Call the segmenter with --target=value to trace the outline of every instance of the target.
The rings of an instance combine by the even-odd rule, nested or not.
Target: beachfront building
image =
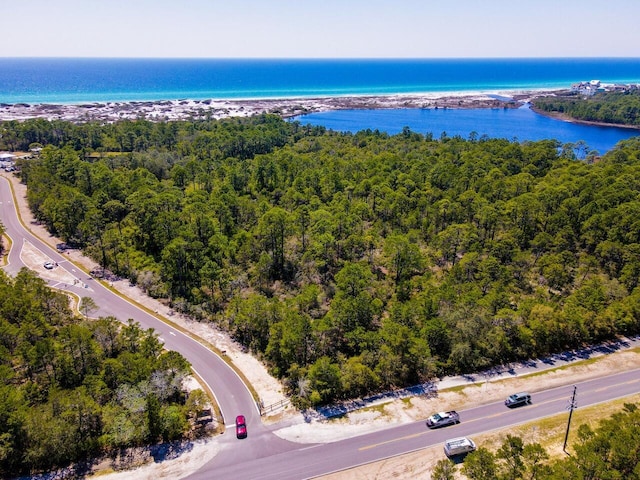
[[[591,96],[599,92],[603,92],[606,90],[599,80],[592,80],[588,82],[582,82],[572,85],[571,90],[585,96]]]

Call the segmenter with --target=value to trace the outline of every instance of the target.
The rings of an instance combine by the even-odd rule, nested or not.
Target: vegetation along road
[[[236,412],[242,412],[248,417],[250,437],[239,446],[233,435],[226,435],[222,441],[225,451],[190,478],[207,478],[215,471],[217,478],[233,478],[237,472],[237,462],[242,460],[244,473],[249,478],[264,478],[293,479],[311,477],[440,444],[448,437],[471,435],[560,413],[565,410],[570,388],[564,387],[536,393],[534,405],[516,410],[506,409],[501,402],[461,411],[461,425],[439,431],[429,431],[421,421],[337,442],[320,445],[302,445],[289,443],[277,437],[261,424],[255,404],[248,390],[234,371],[216,355],[190,337],[172,328],[154,316],[122,298],[75,266],[62,254],[53,249],[24,229],[17,216],[8,182],[3,179],[0,183],[0,200],[2,207],[2,220],[14,246],[10,252],[6,271],[15,275],[23,265],[21,257],[22,246],[26,241],[43,252],[75,281],[63,284],[56,282],[49,285],[83,297],[92,297],[98,307],[98,315],[112,315],[122,320],[133,318],[145,328],[154,328],[165,341],[166,347],[182,352],[199,374],[214,390],[227,425],[231,426]],[[580,384],[581,407],[638,392],[640,373],[636,370]]]
[[[195,340],[170,326],[155,316],[116,294],[98,281],[93,279],[72,263],[61,253],[57,251],[33,235],[23,227],[17,215],[9,182],[4,178],[0,178],[0,187],[1,217],[7,234],[11,239],[14,246],[9,254],[8,261],[5,271],[15,275],[24,265],[21,259],[22,245],[28,242],[43,252],[72,278],[76,278],[76,282],[65,284],[58,282],[48,282],[51,286],[81,297],[89,297],[93,299],[98,308],[96,314],[100,316],[113,316],[124,322],[132,318],[145,329],[153,328],[164,341],[165,348],[179,352],[191,363],[192,367],[213,391],[226,425],[231,431],[234,427],[235,415],[245,414],[250,435],[256,440],[264,435],[264,440],[248,451],[252,445],[245,445],[243,456],[259,457],[280,452],[287,449],[288,442],[282,440],[268,432],[262,425],[256,404],[249,390],[234,370],[219,356]],[[235,441],[235,435],[227,435],[224,440]]]
[[[29,241],[48,255],[71,275],[79,277],[80,282],[75,285],[56,285],[82,296],[91,296],[100,307],[100,315],[114,315],[121,319],[134,318],[147,328],[154,328],[165,339],[167,347],[181,352],[215,391],[225,417],[233,419],[233,412],[243,412],[251,419],[249,427],[251,434],[240,446],[232,435],[227,435],[223,442],[228,447],[197,473],[189,477],[194,479],[209,478],[215,472],[216,478],[237,478],[238,461],[242,463],[243,475],[249,478],[297,479],[317,476],[443,443],[449,437],[468,436],[557,414],[565,410],[571,388],[563,387],[537,392],[532,405],[513,410],[506,408],[502,402],[488,404],[460,412],[461,424],[438,431],[429,430],[422,421],[328,444],[302,445],[289,443],[275,436],[261,424],[257,410],[248,390],[233,371],[213,353],[187,336],[173,330],[154,316],[123,299],[98,282],[84,276],[64,257],[24,229],[17,217],[8,181],[0,181],[0,195],[2,218],[7,232],[16,246]],[[636,393],[640,385],[640,371],[635,370],[578,384],[581,394],[581,407]],[[19,247],[11,251],[8,270],[15,272],[20,263]]]
[[[34,154],[16,163],[32,214],[54,236],[79,249],[108,272],[139,286],[153,297],[165,299],[175,311],[218,327],[263,362],[295,406],[302,409],[378,394],[448,376],[467,374],[637,334],[640,330],[640,196],[640,140],[621,141],[612,151],[578,162],[572,145],[561,146],[557,141],[521,142],[472,136],[468,139],[404,131],[392,136],[375,131],[341,134],[267,115],[248,118],[157,123],[140,120],[109,124],[32,121],[3,123],[0,149]],[[389,455],[394,442],[340,459],[342,453],[311,445],[302,447],[275,438],[260,421],[254,399],[239,377],[215,354],[154,315],[129,303],[68,261],[76,254],[60,253],[27,235],[14,215],[12,199],[3,180],[2,219],[12,243],[7,269],[17,281],[0,276],[2,328],[10,334],[0,350],[12,380],[3,386],[11,422],[0,421],[0,435],[11,449],[28,452],[19,472],[45,471],[100,452],[176,439],[188,431],[185,403],[171,407],[182,413],[182,425],[166,436],[156,421],[170,419],[147,391],[152,380],[115,382],[129,373],[132,358],[142,365],[134,342],[120,342],[118,352],[105,348],[98,322],[82,322],[70,313],[54,325],[67,300],[39,286],[43,281],[18,269],[29,247],[46,258],[33,269],[47,279],[46,260],[65,276],[52,286],[93,300],[97,315],[137,320],[142,329],[153,328],[166,347],[181,352],[214,391],[228,427],[238,413],[247,416],[248,438],[242,441],[229,434],[220,436],[218,456],[202,471],[236,477],[239,461],[264,474],[280,470],[296,476],[294,465],[306,458],[305,475]],[[78,432],[86,447],[47,464],[48,438],[37,425],[58,426],[56,440],[63,447],[65,428],[82,423],[55,414],[59,399],[69,403],[76,395],[96,421],[92,428]],[[466,406],[442,405],[461,413],[461,425],[445,429],[464,433],[468,427],[491,428],[523,413],[546,415],[535,384],[533,406],[474,423]],[[119,439],[120,418],[133,425],[136,411],[144,413],[138,436]],[[412,434],[403,430],[367,440],[359,449]],[[77,365],[73,341],[99,365]],[[17,471],[11,455],[0,456],[1,474]],[[122,404],[135,389],[142,407]],[[151,333],[145,339],[159,350]],[[134,330],[126,325],[117,332]]]

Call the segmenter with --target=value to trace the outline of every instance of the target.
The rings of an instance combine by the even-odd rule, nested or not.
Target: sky
[[[635,0],[0,0],[0,57],[166,57],[207,58],[442,58],[533,57],[640,57],[640,1]]]

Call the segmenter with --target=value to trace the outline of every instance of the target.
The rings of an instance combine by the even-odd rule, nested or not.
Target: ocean
[[[165,59],[63,58],[0,58],[0,103],[42,103],[73,104],[99,102],[192,99],[280,98],[349,95],[450,92],[491,92],[567,88],[573,83],[595,79],[608,83],[640,83],[640,58],[562,58],[540,59],[348,59],[341,60],[269,59]]]
[[[640,58],[468,59],[323,59],[166,59],[62,58],[0,58],[0,104],[82,104],[135,101],[276,98],[424,93],[489,93],[505,95],[517,91],[569,88],[573,83],[597,79],[604,83],[640,83]],[[419,109],[340,111],[317,113],[296,120],[338,130],[355,132],[364,129],[380,130],[393,134],[407,126],[416,132],[467,136],[474,134],[520,141],[554,138],[563,143],[583,141],[592,149],[604,154],[620,140],[639,134],[637,130],[569,124],[537,115],[526,108],[514,110],[423,110]]]

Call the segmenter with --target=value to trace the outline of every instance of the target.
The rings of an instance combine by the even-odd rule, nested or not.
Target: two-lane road
[[[425,421],[419,421],[332,443],[310,446],[301,444],[297,450],[285,452],[271,457],[254,460],[248,456],[239,464],[230,464],[222,457],[214,459],[201,470],[188,478],[192,480],[242,478],[272,480],[296,480],[310,478],[433,446],[442,446],[447,439],[463,436],[470,436],[531,421],[549,416],[566,413],[573,388],[571,385],[533,393],[531,405],[509,409],[501,402],[491,403],[459,412],[461,421],[458,425],[432,430],[426,427]],[[583,382],[577,384],[577,398],[578,408],[638,393],[640,389],[640,369]],[[237,449],[243,449],[245,444],[238,444]]]
[[[96,314],[100,316],[113,316],[121,321],[126,321],[131,318],[138,322],[144,329],[153,328],[163,340],[165,348],[179,352],[191,363],[192,367],[214,393],[225,423],[229,429],[222,442],[236,442],[234,429],[235,415],[245,414],[250,434],[269,437],[264,446],[256,449],[254,457],[257,458],[265,454],[280,452],[296,446],[274,436],[262,424],[257,406],[247,387],[233,369],[221,358],[196,340],[165,323],[156,317],[115,293],[71,263],[68,258],[27,231],[19,220],[8,178],[0,176],[0,218],[13,245],[9,253],[8,264],[3,269],[11,275],[15,275],[24,265],[21,255],[23,246],[27,242],[59,265],[55,268],[67,270],[65,276],[70,278],[75,277],[79,281],[62,284],[50,281],[50,285],[62,290],[74,293],[80,297],[91,297],[98,307]]]
[[[317,476],[436,445],[441,445],[446,439],[459,436],[471,436],[484,432],[565,412],[572,389],[570,386],[533,393],[533,405],[508,410],[502,403],[492,403],[460,412],[461,424],[437,430],[429,430],[423,421],[407,424],[344,440],[326,444],[306,445],[296,444],[280,439],[261,423],[256,406],[247,388],[233,370],[219,357],[196,341],[114,293],[70,263],[67,258],[25,230],[17,217],[8,181],[0,177],[0,216],[13,245],[5,271],[14,274],[23,266],[20,254],[23,245],[28,242],[48,256],[69,274],[78,278],[79,283],[61,286],[77,295],[91,297],[99,307],[98,315],[112,315],[121,320],[132,318],[139,322],[143,328],[153,328],[163,338],[166,347],[180,352],[190,361],[194,369],[215,393],[227,426],[232,427],[236,414],[243,414],[248,418],[248,439],[237,440],[232,429],[220,439],[221,450],[216,457],[189,478],[197,480],[214,478],[219,479],[243,478],[252,479],[294,480]],[[578,384],[578,405],[581,407],[640,392],[640,371],[635,370]]]

